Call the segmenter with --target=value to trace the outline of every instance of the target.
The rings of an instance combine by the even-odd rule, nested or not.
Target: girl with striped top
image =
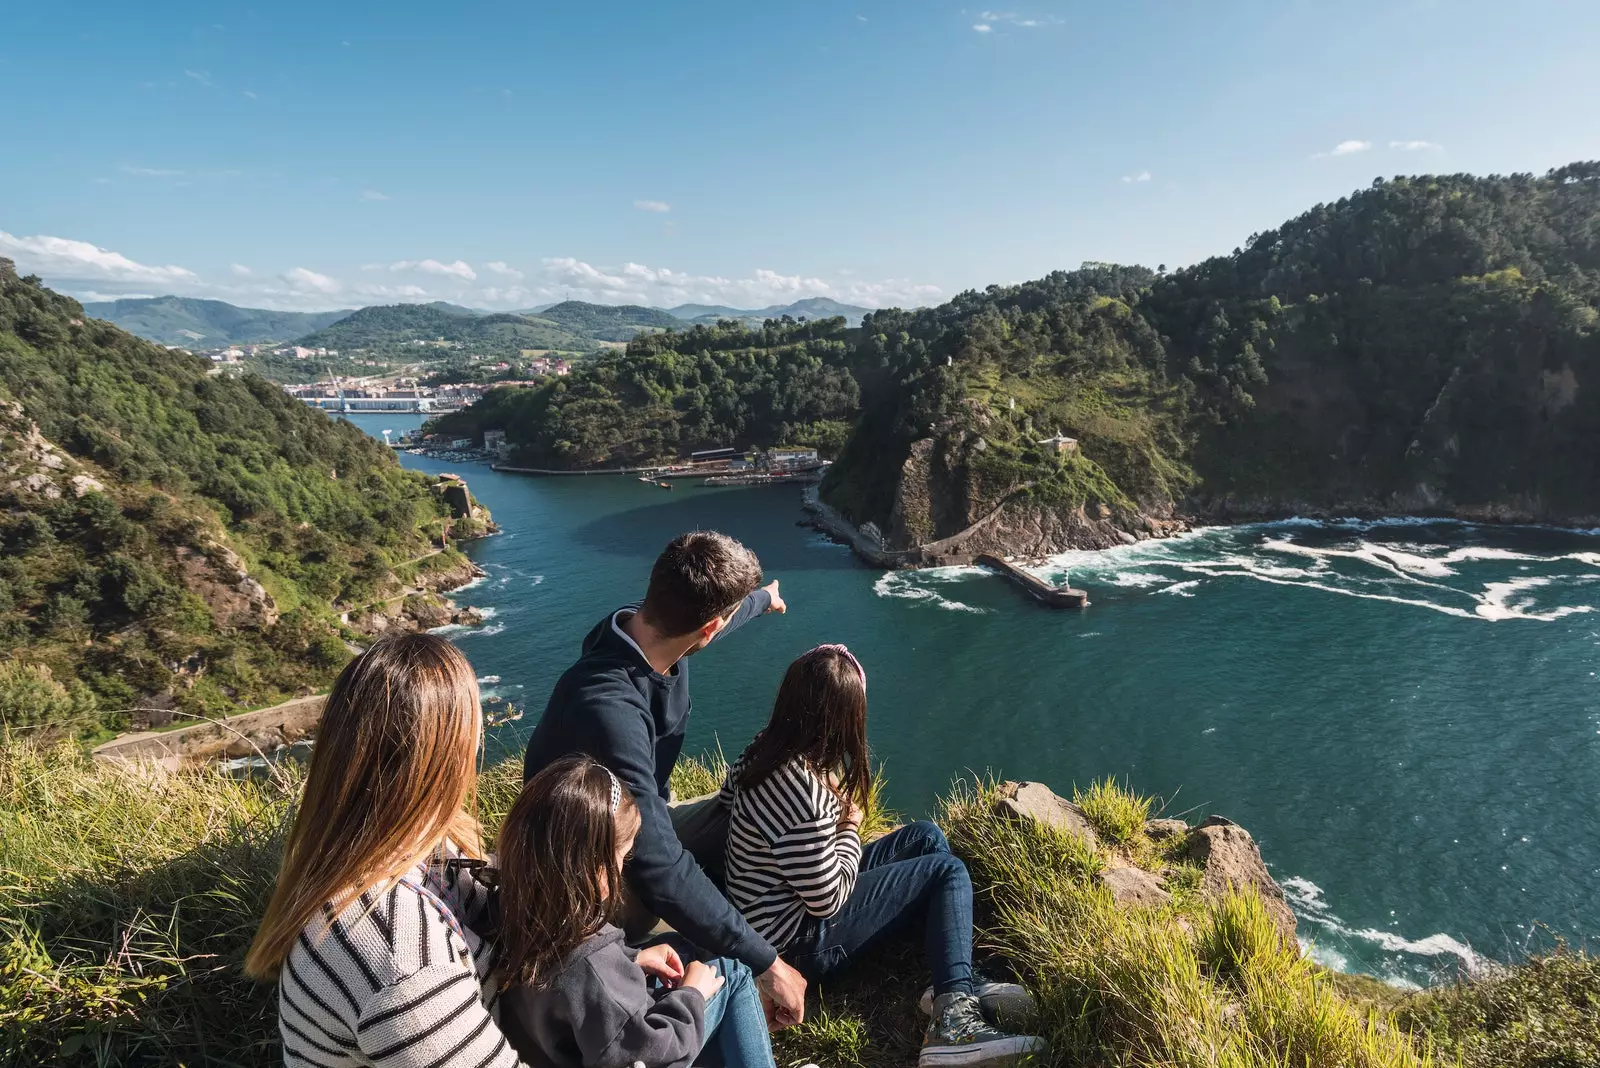
[[[858,660],[843,645],[823,645],[800,656],[785,673],[770,721],[729,770],[718,799],[729,811],[725,891],[753,927],[811,982],[845,968],[851,959],[898,930],[920,929],[934,983],[926,1008],[932,1016],[919,1058],[921,1068],[1005,1063],[1045,1051],[1042,1039],[1005,1033],[995,1027],[991,1017],[1031,1007],[1031,1001],[1017,984],[978,983],[972,965],[972,890],[967,870],[934,823],[918,820],[864,847],[859,832],[872,785],[866,740],[866,676]]]
[[[457,648],[435,635],[407,634],[380,639],[344,669],[327,699],[298,812],[285,844],[279,880],[244,966],[258,980],[277,980],[284,1063],[291,1068],[519,1068],[520,1062],[495,1021],[496,998],[487,967],[491,949],[471,931],[485,909],[487,892],[460,868],[481,851],[474,802],[482,717],[474,670]]]

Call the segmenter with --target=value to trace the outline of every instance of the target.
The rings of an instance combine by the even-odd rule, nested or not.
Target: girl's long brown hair
[[[526,783],[505,820],[498,840],[500,969],[505,984],[544,985],[553,980],[568,955],[614,916],[621,898],[621,873],[616,854],[618,841],[637,831],[640,817],[631,794],[607,769],[586,755],[558,759]],[[614,782],[618,800],[616,811],[611,810]]]
[[[362,892],[375,886],[385,890],[416,864],[433,854],[447,839],[470,857],[481,854],[480,830],[473,814],[482,711],[474,671],[462,653],[446,640],[426,633],[381,638],[345,667],[327,698],[300,805],[285,845],[278,882],[244,965],[248,975],[265,981],[275,977],[302,930],[331,903],[335,915]]]
[[[771,719],[745,752],[739,786],[755,787],[790,760],[799,758],[828,783],[842,803],[853,801],[865,809],[870,798],[871,776],[866,735],[867,705],[865,679],[857,661],[840,646],[822,646],[801,655],[788,668],[779,689]]]

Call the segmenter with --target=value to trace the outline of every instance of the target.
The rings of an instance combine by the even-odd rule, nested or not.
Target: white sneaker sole
[[[1029,1055],[1041,1054],[1047,1051],[1048,1045],[1043,1039],[1029,1036],[1009,1036],[1005,1038],[978,1043],[954,1045],[936,1045],[924,1046],[919,1054],[918,1062],[919,1068],[953,1068],[960,1066],[990,1065],[1008,1063]]]
[[[1002,1018],[1012,1021],[1025,1019],[1033,1014],[1036,1008],[1034,999],[1022,985],[1010,983],[979,983],[974,990],[987,1017],[991,1019]],[[917,1006],[924,1016],[931,1016],[933,1011],[933,987],[924,990]]]

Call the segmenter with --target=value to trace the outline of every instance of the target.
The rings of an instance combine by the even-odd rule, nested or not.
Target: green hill
[[[851,519],[877,522],[897,549],[947,541],[988,515],[993,519],[948,551],[1039,551],[1111,545],[1167,529],[1174,515],[1238,518],[1313,513],[1420,514],[1600,524],[1600,164],[1575,164],[1540,177],[1447,175],[1389,179],[1250,238],[1240,250],[1171,274],[1099,263],[1018,285],[966,292],[935,308],[870,312],[856,330],[841,319],[688,328],[636,337],[624,356],[606,358],[538,389],[502,391],[440,424],[467,434],[502,428],[525,461],[544,466],[589,466],[671,458],[701,446],[806,441],[840,448],[822,494]]]
[[[270,341],[284,341],[315,331],[352,313],[348,310],[311,313],[285,312],[237,307],[222,301],[166,296],[83,304],[85,314],[112,323],[133,334],[161,344],[205,348]]]
[[[596,347],[596,340],[550,320],[508,313],[492,314],[475,313],[453,305],[423,304],[401,304],[367,307],[297,340],[298,345],[336,349],[343,355],[360,352],[386,356],[410,356],[417,359],[436,358],[457,348],[476,355],[504,357],[514,355],[521,349],[555,349],[584,351]]]
[[[879,363],[882,372],[861,375],[865,415],[824,488],[825,497],[853,517],[880,522],[898,548],[950,537],[1007,499],[1001,518],[963,545],[966,551],[1114,544],[1178,510],[1225,519],[1311,513],[1422,514],[1591,523],[1600,512],[1600,358],[1600,164],[1577,164],[1543,176],[1429,176],[1388,180],[1249,239],[1241,250],[1166,276],[1099,265],[1028,284],[963,294],[942,308],[871,315],[856,346],[858,361]],[[1079,440],[1079,451],[1062,457],[1038,443],[1061,430]]]
[[[720,305],[684,304],[668,309],[668,314],[680,320],[708,325],[712,325],[721,320],[730,319],[757,326],[767,319],[780,319],[784,317],[813,319],[843,317],[850,326],[858,326],[870,309],[846,304],[827,298],[806,298],[788,305],[773,305],[760,309],[741,309]]]
[[[577,334],[605,341],[628,341],[644,329],[671,329],[682,325],[681,321],[671,314],[659,309],[633,305],[613,306],[576,301],[565,301],[545,308],[538,313],[539,318],[556,323]]]
[[[449,513],[427,477],[402,470],[391,452],[349,424],[310,409],[260,378],[217,375],[205,360],[156,346],[97,319],[0,259],[0,657],[0,729],[37,726],[90,731],[122,726],[162,708],[200,714],[261,705],[326,684],[349,656],[348,641],[361,637],[340,616],[358,620],[374,603],[465,562],[453,550],[432,554]]]

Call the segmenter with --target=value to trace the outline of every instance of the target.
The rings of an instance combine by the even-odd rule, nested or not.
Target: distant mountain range
[[[862,317],[872,309],[844,304],[831,299],[818,297],[805,299],[786,305],[774,305],[759,309],[748,310],[719,305],[683,304],[667,310],[669,314],[681,320],[710,324],[723,319],[760,322],[770,319],[780,319],[785,315],[795,318],[817,319],[843,316],[851,327],[860,326]]]
[[[753,324],[784,317],[814,319],[842,316],[855,327],[869,310],[820,297],[758,309],[742,309],[719,305],[685,304],[669,309],[629,305],[613,306],[570,300],[510,313],[494,313],[443,302],[375,306],[318,313],[283,312],[239,307],[221,301],[164,296],[85,303],[85,312],[157,343],[205,350],[229,345],[277,342],[345,349],[390,348],[417,340],[444,340],[479,347],[486,353],[507,353],[519,348],[585,350],[604,342],[625,342],[643,330],[663,330],[730,319]]]
[[[168,296],[84,303],[86,315],[109,321],[131,333],[160,344],[199,348],[268,341],[287,341],[312,332],[352,314],[351,309],[314,313],[285,312],[238,307],[222,301]]]

